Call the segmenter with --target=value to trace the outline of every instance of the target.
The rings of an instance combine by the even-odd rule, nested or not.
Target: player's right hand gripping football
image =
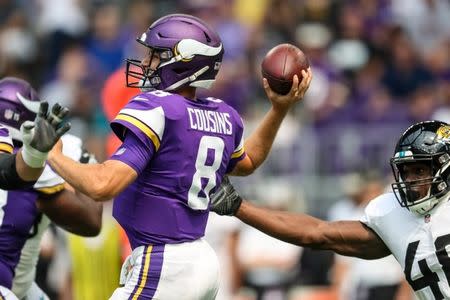
[[[303,99],[304,96],[310,85],[312,78],[312,72],[310,67],[306,70],[302,70],[302,81],[299,81],[298,75],[294,75],[292,86],[288,94],[284,95],[279,94],[272,90],[269,85],[267,79],[263,78],[263,86],[267,96],[272,104],[273,107],[282,109],[287,110],[296,103]]]
[[[23,148],[22,153],[25,163],[31,167],[36,168],[44,167],[48,153],[58,141],[62,135],[70,129],[70,123],[65,122],[64,118],[66,117],[69,111],[69,109],[58,104],[53,105],[51,112],[48,112],[48,102],[41,102],[39,112],[33,122],[29,121],[24,122],[21,127],[22,138],[23,140]]]
[[[235,215],[239,208],[242,202],[242,198],[237,192],[227,176],[225,176],[220,186],[216,192],[215,192],[211,198],[210,207],[211,210],[220,215]]]

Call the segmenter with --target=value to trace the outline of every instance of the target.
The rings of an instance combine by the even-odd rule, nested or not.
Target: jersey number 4
[[[430,269],[425,258],[417,262],[423,276],[414,280],[412,278],[411,273],[412,267],[418,246],[420,241],[416,241],[409,244],[407,249],[405,263],[405,277],[414,290],[417,291],[429,286],[436,300],[437,299],[445,299],[438,285],[439,279],[438,275]],[[447,280],[447,282],[450,286],[450,258],[447,252],[446,247],[450,245],[450,233],[436,238],[434,243],[438,260],[441,265]]]
[[[200,141],[195,166],[196,171],[193,176],[192,183],[188,193],[188,204],[192,209],[199,210],[204,210],[208,208],[209,200],[209,194],[212,188],[216,186],[216,173],[221,164],[224,150],[224,142],[221,138],[212,136],[203,136]],[[208,154],[209,152],[213,158],[212,163],[207,162]]]

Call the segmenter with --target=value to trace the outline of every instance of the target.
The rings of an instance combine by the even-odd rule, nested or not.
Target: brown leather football
[[[306,70],[309,66],[309,62],[305,54],[297,47],[291,44],[285,43],[276,46],[267,53],[261,64],[262,76],[266,78],[272,90],[280,94],[285,95],[290,91],[292,84],[294,75],[297,74],[300,82],[302,78],[301,70]]]

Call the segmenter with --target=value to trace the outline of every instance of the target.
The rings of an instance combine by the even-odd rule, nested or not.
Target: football
[[[309,66],[309,62],[305,54],[297,47],[291,44],[285,43],[276,46],[269,51],[264,58],[261,65],[262,76],[268,80],[269,85],[274,92],[285,95],[290,91],[292,84],[294,75],[297,74],[300,82],[302,78],[301,70],[306,70]]]

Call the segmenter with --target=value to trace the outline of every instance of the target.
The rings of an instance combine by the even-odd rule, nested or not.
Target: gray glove
[[[34,121],[35,122],[27,121],[22,124],[21,129],[23,144],[22,155],[24,160],[27,165],[33,168],[40,168],[44,166],[48,153],[53,147],[62,135],[70,129],[70,123],[64,123],[63,119],[68,113],[68,109],[57,104],[52,107],[52,112],[48,113],[48,102],[41,102],[39,112]]]
[[[48,113],[48,102],[41,102],[39,112],[37,116],[34,121],[35,128],[32,140],[31,139],[30,146],[33,148],[41,152],[46,152],[50,151],[62,135],[67,132],[70,128],[70,123],[65,123],[63,119],[66,117],[69,111],[68,108],[62,106],[57,103],[53,105],[51,113]]]
[[[240,196],[237,192],[227,176],[225,176],[220,186],[216,192],[215,192],[211,198],[210,207],[211,210],[220,215],[235,215],[239,208],[242,202],[242,198]]]

